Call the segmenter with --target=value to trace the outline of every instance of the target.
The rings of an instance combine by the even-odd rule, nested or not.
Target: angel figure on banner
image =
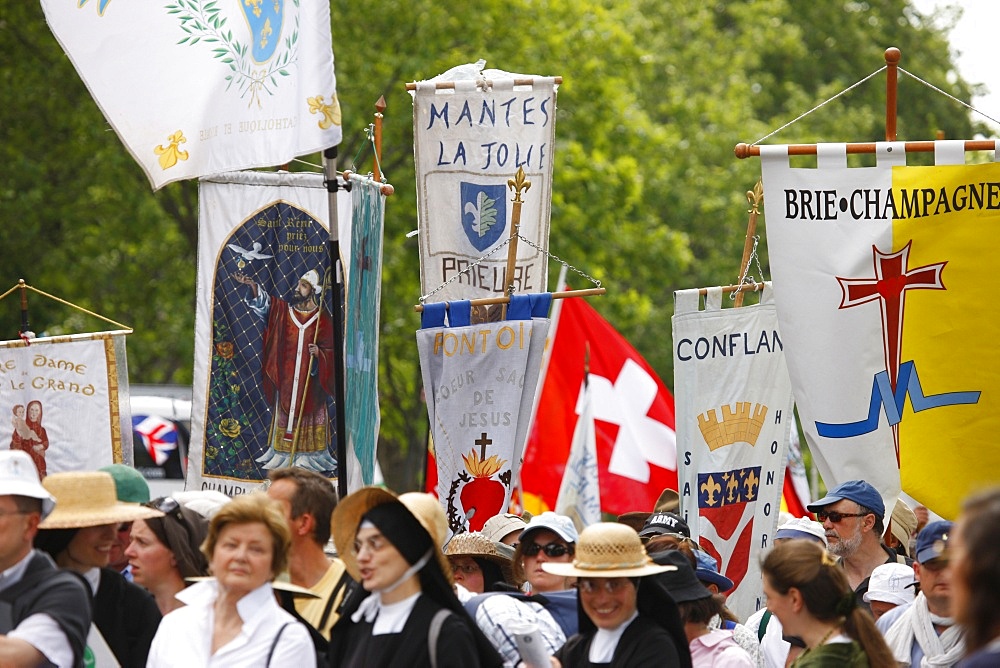
[[[288,301],[262,291],[254,280],[241,272],[234,272],[231,277],[251,288],[251,293],[244,301],[252,312],[266,322],[262,347],[262,384],[265,397],[271,404],[273,412],[267,451],[256,461],[266,469],[275,469],[293,465],[319,472],[337,471],[337,462],[329,455],[330,427],[327,399],[334,394],[334,366],[335,362],[332,317],[322,306],[324,285],[317,270],[311,269],[301,277]]]

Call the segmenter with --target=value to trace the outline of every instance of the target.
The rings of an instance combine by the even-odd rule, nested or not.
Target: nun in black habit
[[[434,510],[443,515],[436,499],[428,495],[413,493],[398,496],[382,488],[367,487],[350,494],[339,503],[331,519],[332,531],[337,549],[349,572],[362,586],[361,595],[346,602],[340,619],[332,629],[329,656],[331,666],[349,668],[373,668],[405,665],[414,668],[466,668],[502,666],[501,658],[465,611],[455,594],[450,579],[450,568],[441,549],[445,522],[437,521]]]

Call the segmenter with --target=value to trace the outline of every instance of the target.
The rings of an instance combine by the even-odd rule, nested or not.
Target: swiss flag
[[[677,488],[675,426],[673,397],[653,370],[631,345],[582,298],[563,299],[551,344],[552,348],[534,423],[530,432],[521,473],[521,483],[525,509],[534,511],[554,508],[571,445],[578,414],[578,403],[583,386],[585,354],[588,342],[590,351],[590,378],[596,434],[602,512],[616,514],[639,510],[652,510],[664,488]],[[541,503],[530,504],[533,496]]]

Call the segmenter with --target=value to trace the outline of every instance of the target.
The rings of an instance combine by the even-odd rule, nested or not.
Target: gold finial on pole
[[[505,293],[508,298],[514,294],[514,273],[516,266],[517,242],[518,238],[521,209],[523,202],[521,195],[529,189],[532,184],[526,178],[523,168],[519,166],[514,178],[507,181],[508,188],[515,192],[511,217],[511,224],[506,269],[504,277],[506,289]],[[506,319],[507,303],[502,308],[501,318]]]

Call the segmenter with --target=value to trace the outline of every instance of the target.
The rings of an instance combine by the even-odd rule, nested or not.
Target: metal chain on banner
[[[602,287],[601,281],[589,275],[548,251],[540,247],[529,240],[518,234],[519,240],[524,242],[538,251],[544,253],[547,257],[556,261],[565,267],[591,282],[598,288]]]
[[[739,288],[730,294],[730,299],[735,300],[737,295],[747,287],[751,290],[756,290],[757,283],[764,283],[765,279],[763,271],[760,264],[760,259],[757,251],[760,235],[753,235],[753,246],[745,269],[737,284]],[[751,273],[751,263],[755,264],[760,280],[756,280]]]
[[[488,253],[479,258],[474,262],[470,263],[466,268],[458,272],[452,277],[427,294],[420,297],[419,300],[422,305],[428,299],[462,277],[480,264],[485,261],[498,251],[508,245],[514,237],[510,236],[499,245]]]

